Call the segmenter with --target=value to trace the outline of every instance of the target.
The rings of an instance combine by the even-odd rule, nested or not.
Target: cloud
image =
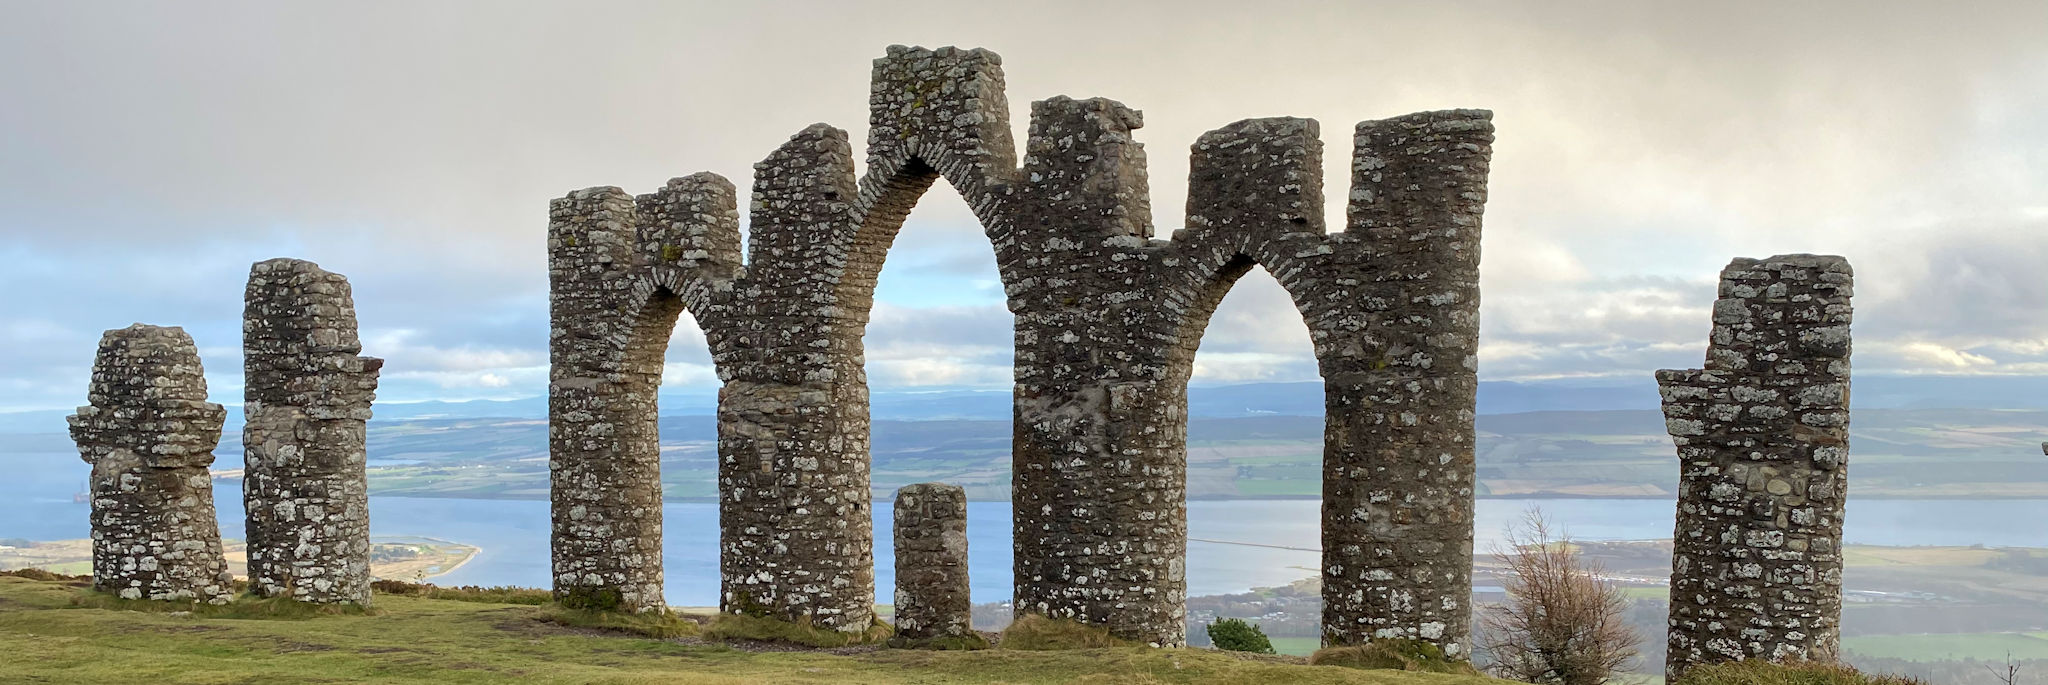
[[[1924,366],[1961,370],[1965,370],[1993,365],[1995,361],[1989,357],[1928,342],[1915,342],[1901,345],[1894,354]]]
[[[1498,129],[1486,221],[1481,374],[1491,379],[1627,375],[1700,364],[1716,272],[1732,257],[1798,252],[1844,253],[1857,266],[1859,373],[2048,373],[2048,295],[2039,266],[2048,262],[2048,133],[2037,125],[2048,104],[2048,4],[1981,2],[1967,12],[1926,4],[1309,3],[1050,3],[1031,5],[962,5],[917,12],[859,2],[696,5],[638,2],[567,5],[485,2],[306,4],[246,2],[20,5],[0,27],[0,132],[0,172],[1,408],[74,407],[82,397],[98,331],[138,321],[185,326],[204,349],[216,399],[238,395],[240,295],[249,262],[286,254],[312,259],[352,278],[368,353],[388,357],[386,400],[537,395],[546,389],[547,281],[543,243],[547,199],[596,184],[647,192],[669,177],[710,169],[747,188],[751,165],[804,125],[824,120],[865,136],[868,63],[890,42],[983,45],[1004,54],[1014,130],[1022,141],[1030,101],[1058,94],[1112,97],[1145,111],[1154,222],[1163,236],[1182,220],[1189,144],[1203,132],[1249,116],[1315,116],[1324,126],[1327,212],[1340,225],[1353,121],[1465,105],[1493,108]],[[866,347],[875,385],[1007,385],[1012,342],[992,254],[966,205],[941,184],[912,214],[885,268]],[[1310,379],[1314,368],[1305,327],[1279,288],[1256,272],[1232,291],[1203,335],[1197,381]],[[669,347],[670,383],[710,383],[702,333],[685,319]],[[1119,41],[1067,41],[1075,14],[1122,33]]]

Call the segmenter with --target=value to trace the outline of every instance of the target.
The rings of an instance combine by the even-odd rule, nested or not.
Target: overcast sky
[[[512,2],[132,3],[0,1],[0,411],[80,405],[99,332],[137,322],[185,326],[199,341],[217,401],[238,402],[241,290],[250,262],[281,255],[311,259],[353,280],[367,354],[385,357],[384,401],[544,395],[547,323],[544,233],[547,200],[578,188],[607,184],[647,193],[669,178],[708,169],[747,185],[752,164],[806,124],[823,121],[864,137],[869,65],[890,44],[981,46],[1002,54],[1020,141],[1031,101],[1057,95],[1112,97],[1145,112],[1155,222],[1164,236],[1181,221],[1188,146],[1200,133],[1249,116],[1309,116],[1324,124],[1331,202],[1342,202],[1352,122],[1436,108],[1489,107],[1498,129],[1484,239],[1483,379],[1628,378],[1701,363],[1716,271],[1732,257],[1804,252],[1847,254],[1857,270],[1857,373],[2048,374],[2048,28],[2048,3],[1732,3],[1559,3],[1013,2],[985,11],[959,3],[518,3]],[[876,387],[1008,386],[1011,340],[991,252],[960,199],[941,187],[919,205],[890,256],[867,342]],[[1198,383],[1314,379],[1307,332],[1275,283],[1257,273],[1232,292],[1201,345]],[[714,384],[701,335],[686,326],[671,345],[669,384],[702,389]]]

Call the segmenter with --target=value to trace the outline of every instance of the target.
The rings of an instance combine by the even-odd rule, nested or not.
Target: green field
[[[1499,682],[1474,677],[1306,666],[1291,657],[1249,657],[1202,649],[1105,648],[1064,651],[993,650],[952,652],[864,648],[841,651],[752,651],[692,638],[656,639],[561,626],[538,619],[548,608],[378,595],[371,615],[334,615],[292,619],[234,619],[86,608],[78,584],[0,577],[0,673],[11,682],[117,683],[347,682],[352,683],[901,683],[1234,683],[1267,682],[1451,685]]]
[[[1979,633],[1890,635],[1847,637],[1842,640],[1842,648],[1849,653],[1918,661],[1932,661],[1974,659],[2002,663],[2008,655],[2015,659],[2048,659],[2048,632],[2038,633]]]
[[[1270,640],[1276,651],[1280,654],[1300,656],[1308,656],[1320,648],[1320,638],[1310,637],[1271,637]]]

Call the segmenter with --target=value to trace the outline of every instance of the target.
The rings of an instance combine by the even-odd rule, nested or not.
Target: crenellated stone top
[[[301,407],[314,419],[369,419],[376,381],[383,359],[362,356],[351,287],[344,276],[326,271],[313,262],[288,258],[278,258],[254,263],[245,294],[244,332],[245,399],[251,403]]]
[[[146,466],[160,469],[211,465],[226,412],[221,405],[207,402],[207,389],[203,368],[193,340],[182,328],[139,324],[104,332],[94,364],[88,404],[69,417],[70,431],[85,462],[94,463],[115,450],[127,450],[141,457]]]

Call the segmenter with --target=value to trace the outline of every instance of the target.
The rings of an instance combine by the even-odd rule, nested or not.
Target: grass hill
[[[858,647],[823,650],[717,642],[696,638],[657,639],[562,625],[544,620],[548,607],[378,595],[371,613],[236,619],[181,612],[140,612],[107,608],[78,581],[0,577],[0,673],[11,682],[79,682],[222,683],[258,682],[441,683],[750,683],[1350,683],[1388,685],[1476,685],[1502,682],[1479,677],[1311,666],[1291,657],[1249,656],[1199,649],[1100,648],[1062,651],[989,650],[945,652]]]

